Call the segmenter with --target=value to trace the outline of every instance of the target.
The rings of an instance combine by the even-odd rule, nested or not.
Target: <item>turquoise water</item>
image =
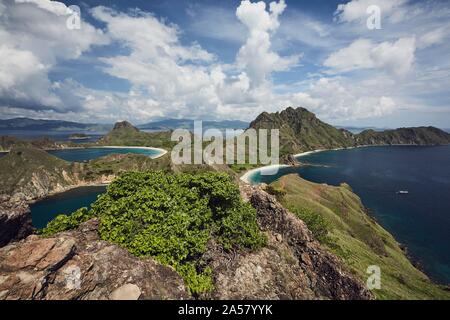
[[[73,161],[80,162],[87,161],[104,156],[111,154],[125,154],[129,153],[146,155],[153,158],[159,156],[163,151],[153,149],[135,148],[109,148],[89,148],[75,149],[53,150],[47,152],[66,161]]]
[[[45,227],[47,223],[60,214],[69,214],[82,207],[88,207],[96,200],[98,196],[106,191],[106,186],[99,186],[97,187],[82,187],[70,190],[66,192],[57,195],[51,196],[35,203],[30,206],[32,218],[32,223],[34,227],[39,229]]]
[[[406,245],[410,253],[430,277],[441,283],[450,283],[450,146],[419,147],[415,146],[392,146],[388,147],[374,147],[314,153],[300,158],[302,162],[326,166],[311,166],[299,168],[280,169],[277,175],[263,176],[257,173],[251,177],[253,183],[265,182],[269,183],[288,173],[296,173],[309,181],[337,185],[346,181],[361,198],[364,204],[379,223],[393,234],[398,241]],[[410,194],[404,195],[395,194],[400,190],[408,190]]]

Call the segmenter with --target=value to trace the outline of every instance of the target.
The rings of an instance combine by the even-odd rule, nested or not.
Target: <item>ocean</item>
[[[313,153],[300,158],[301,161],[316,165],[298,168],[283,168],[274,176],[262,176],[257,173],[251,177],[253,183],[264,182],[269,183],[286,174],[295,173],[310,181],[335,185],[345,182],[360,196],[365,206],[370,209],[370,214],[401,243],[407,246],[410,255],[433,280],[446,284],[450,283],[450,146],[390,146],[386,147],[371,147]],[[401,191],[408,191],[408,194],[397,194]]]
[[[52,150],[46,151],[49,153],[64,160],[69,161],[75,161],[80,162],[87,161],[111,154],[126,154],[130,153],[137,154],[142,154],[151,157],[155,157],[161,154],[161,151],[156,149],[136,148],[129,148],[125,147],[117,148],[110,148],[107,147],[103,148],[92,148],[70,149]]]
[[[85,207],[90,207],[91,204],[97,200],[97,197],[106,191],[106,186],[97,186],[93,187],[82,187],[73,189],[47,198],[30,205],[32,220],[32,224],[35,228],[40,229],[45,227],[49,221],[53,220],[58,214],[70,214],[80,208]]]

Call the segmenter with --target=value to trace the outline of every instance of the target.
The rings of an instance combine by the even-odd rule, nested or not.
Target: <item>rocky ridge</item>
[[[142,259],[133,256],[125,250],[113,244],[100,240],[97,232],[98,222],[95,218],[74,230],[63,232],[49,238],[32,235],[21,241],[12,243],[0,249],[0,299],[191,299],[181,278],[172,268],[161,265],[150,258]],[[255,252],[224,252],[212,243],[202,258],[212,267],[215,289],[208,297],[219,299],[369,299],[373,297],[360,281],[349,273],[339,259],[324,249],[313,238],[306,225],[278,203],[276,199],[260,189],[242,185],[241,190],[243,197],[257,209],[258,223],[269,239],[267,246]]]

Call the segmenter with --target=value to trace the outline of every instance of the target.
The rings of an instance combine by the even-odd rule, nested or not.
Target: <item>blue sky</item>
[[[290,106],[304,106],[331,124],[388,127],[431,125],[450,128],[450,4],[446,1],[377,0],[328,1],[192,1],[91,1],[3,0],[0,4],[0,118],[21,116],[108,123],[120,120],[142,123],[163,118],[229,119],[251,120],[263,111],[275,112]],[[367,22],[374,12],[366,9],[373,4],[379,9],[381,29],[368,29]],[[81,11],[80,28],[69,29],[66,21],[77,16],[66,7],[77,4]]]

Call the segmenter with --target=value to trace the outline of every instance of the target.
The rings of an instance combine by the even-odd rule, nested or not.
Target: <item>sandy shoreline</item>
[[[129,146],[96,146],[87,148],[108,148],[127,149],[138,149],[153,150],[161,152],[161,153],[153,157],[153,156],[150,158],[155,159],[156,159],[168,153],[168,151],[164,149],[160,148],[153,147]]]
[[[250,178],[254,173],[264,169],[264,168],[269,169],[280,168],[293,167],[295,166],[289,165],[282,165],[278,164],[280,165],[273,165],[262,167],[257,168],[250,170],[245,173],[239,178],[243,181],[251,185]],[[362,146],[359,146],[343,148],[327,149],[319,149],[308,151],[293,155],[294,158],[298,158],[302,157],[319,152],[330,151],[346,150],[351,149],[371,146],[372,145],[364,146],[366,145]]]
[[[272,165],[260,167],[247,171],[245,174],[240,177],[241,180],[249,184],[251,184],[250,179],[253,174],[260,171],[266,170],[272,170],[282,168],[291,167],[290,165],[276,164],[274,165]]]
[[[102,148],[108,148],[115,149],[113,148],[122,149],[141,149],[158,151],[160,152],[159,154],[155,156],[151,156],[150,158],[155,159],[159,158],[163,156],[168,153],[168,151],[162,148],[138,146],[97,146],[93,145],[95,146],[86,146],[58,148],[43,149],[41,150],[48,151],[69,150],[91,149]],[[5,154],[10,152],[10,150],[5,150],[7,151],[0,151],[0,153],[5,153]]]

